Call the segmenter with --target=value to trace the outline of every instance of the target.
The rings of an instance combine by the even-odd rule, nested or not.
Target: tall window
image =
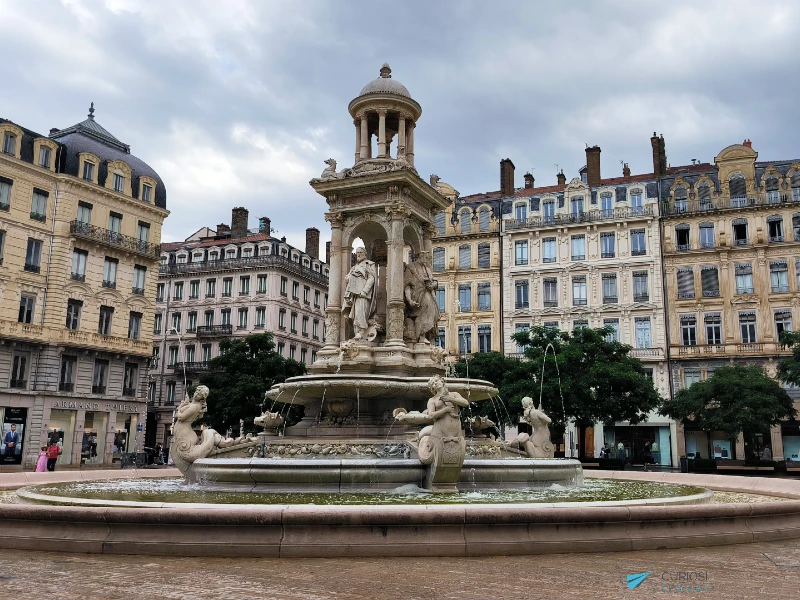
[[[232,288],[233,278],[224,278],[223,281],[222,297],[230,297],[232,294]]]
[[[543,303],[545,307],[554,307],[558,306],[558,282],[557,278],[545,278],[543,281]]]
[[[104,263],[103,280],[102,287],[112,288],[116,288],[117,271],[118,263],[117,259],[106,257]]]
[[[643,210],[643,199],[642,190],[637,188],[638,189],[631,190],[630,194],[631,196],[631,203],[632,213],[637,215],[642,214]]]
[[[97,394],[105,394],[107,384],[109,364],[107,360],[96,359],[94,364],[93,379],[92,393]]]
[[[174,291],[173,289],[174,294],[173,299],[176,300],[182,300],[184,293],[184,282],[176,282],[174,286]]]
[[[572,276],[573,302],[573,306],[583,306],[587,304],[586,276]]]
[[[435,346],[444,349],[445,347],[445,336],[446,338],[445,328],[437,328],[437,335],[434,341]]]
[[[697,186],[697,194],[699,205],[701,211],[709,210],[712,208],[711,195],[711,189],[708,183],[703,183]]]
[[[443,272],[445,269],[445,248],[438,247],[433,249],[433,272]]]
[[[752,265],[749,263],[735,264],[736,286],[736,294],[753,294],[753,284]]]
[[[552,200],[543,202],[542,206],[543,214],[543,218],[546,223],[552,223],[555,218],[555,204]]]
[[[145,287],[146,267],[135,264],[133,274],[133,281],[132,292],[133,294],[144,295]],[[197,285],[199,289],[199,282],[197,282]]]
[[[571,240],[572,260],[585,260],[585,235],[572,235]]]
[[[319,309],[320,305],[320,291],[315,289],[314,294],[314,307]]]
[[[770,176],[765,179],[764,183],[766,191],[766,197],[767,203],[772,204],[776,204],[780,203],[780,198],[779,185],[778,178],[774,176]]]
[[[231,326],[231,309],[221,309],[221,325],[226,326]]]
[[[489,231],[490,227],[490,210],[485,207],[478,210],[479,231]]]
[[[515,323],[515,334],[528,333],[530,330],[530,323]],[[516,353],[520,354],[524,353],[526,345],[517,342]]]
[[[482,243],[478,245],[478,268],[490,268],[490,262],[491,248],[489,243]]]
[[[307,316],[303,316],[302,319],[301,331],[301,335],[308,337],[308,331],[309,317]]]
[[[740,218],[738,219],[734,219],[732,223],[733,227],[733,242],[735,246],[741,246],[748,245],[749,241],[748,236],[748,224],[747,219]]]
[[[175,404],[176,390],[176,381],[168,381],[166,384],[166,392],[165,405],[170,406]]]
[[[789,291],[788,272],[787,260],[775,260],[770,262],[770,268],[771,290],[774,293],[784,293]]]
[[[704,316],[704,322],[706,333],[706,344],[711,345],[718,345],[722,343],[721,317],[721,313],[706,313]]]
[[[515,308],[520,309],[525,308],[529,308],[529,284],[528,280],[517,280],[515,283]]]
[[[136,396],[138,379],[138,365],[134,363],[126,363],[125,365],[123,385],[123,396]]]
[[[678,293],[678,298],[695,298],[694,279],[693,268],[679,268],[676,272]]]
[[[574,218],[579,218],[583,215],[584,209],[584,201],[583,196],[578,196],[571,199],[571,213]]]
[[[492,351],[491,336],[491,325],[478,325],[478,352],[483,353],[490,352]]]
[[[82,175],[84,180],[92,182],[94,179],[94,174],[95,164],[90,161],[84,161],[83,167],[83,173]]]
[[[528,265],[528,243],[526,239],[521,241],[515,241],[515,265]]]
[[[250,291],[250,276],[240,276],[240,290],[239,295],[249,295]]]
[[[675,238],[676,250],[681,251],[686,251],[690,249],[690,227],[686,224],[680,224],[675,226]]]
[[[650,317],[635,317],[636,343],[636,348],[643,349],[651,348],[651,326]]]
[[[610,217],[613,213],[613,198],[611,192],[604,192],[600,194],[601,205],[601,209],[603,217]]]
[[[163,317],[162,313],[156,313],[154,316],[154,334],[161,334],[162,327]]]
[[[459,304],[461,312],[466,312],[471,311],[471,283],[465,284],[459,284],[458,288],[459,298]]]
[[[312,338],[314,339],[318,339],[319,337],[319,320],[315,318],[312,324]]]
[[[782,217],[778,215],[767,217],[768,235],[768,239],[770,243],[780,242],[784,242],[784,237]]]
[[[67,303],[67,310],[65,328],[73,330],[78,330],[79,328],[80,318],[83,301],[75,299],[69,299]]]
[[[202,355],[202,362],[209,362],[212,358],[212,344],[205,344],[201,347]]]
[[[85,281],[86,264],[88,256],[88,252],[78,249],[73,249],[71,279],[78,281]]]
[[[257,276],[257,294],[265,294],[267,291],[267,274],[261,274]],[[317,306],[319,305],[318,300],[319,292],[316,292],[315,300],[316,299],[315,305]]]
[[[11,388],[27,389],[27,373],[28,355],[21,353],[15,353],[13,358],[10,385]]]
[[[615,257],[615,233],[601,233],[601,258],[611,258]]]
[[[297,318],[298,314],[294,312],[293,311],[290,315],[290,329],[291,333],[297,333]]]
[[[634,302],[645,302],[649,301],[649,296],[648,275],[647,271],[635,271],[632,273],[633,281],[633,288]]]
[[[36,273],[40,272],[42,242],[32,238],[28,239],[24,269],[24,270]]]
[[[255,324],[253,325],[257,328],[265,328],[265,321],[266,307],[257,307],[256,310]]]
[[[756,316],[755,312],[748,312],[739,312],[739,318],[741,341],[744,344],[757,342],[756,331]]]
[[[446,230],[446,216],[445,211],[440,211],[435,215],[434,220],[434,224],[437,230],[437,234],[441,235],[445,234]]]
[[[121,233],[121,227],[122,215],[118,213],[111,212],[109,216],[108,229],[112,234],[110,237],[113,241],[118,241]]]
[[[618,303],[617,275],[614,273],[602,273],[603,297],[603,303],[605,304]]]
[[[776,329],[776,339],[780,341],[781,334],[785,331],[789,332],[793,331],[792,317],[792,313],[791,309],[776,309],[774,312],[774,318]]]
[[[162,302],[164,301],[165,285],[164,283],[159,283],[157,284],[156,293],[156,301],[158,302]]]
[[[124,192],[125,180],[125,176],[119,173],[114,173],[113,180],[113,190],[120,193]]]
[[[45,221],[46,219],[48,192],[34,188],[33,192],[30,217],[36,220]]]
[[[10,205],[11,191],[13,180],[0,176],[0,210],[9,210]]]
[[[472,215],[471,210],[465,209],[460,212],[459,216],[460,228],[461,233],[470,233],[471,229],[472,221],[471,219]]]
[[[129,319],[128,338],[136,340],[140,339],[140,334],[142,317],[142,313],[132,311],[129,315]]]
[[[142,189],[141,200],[146,203],[150,203],[152,196],[152,186],[148,184],[143,184]]]
[[[35,296],[22,294],[20,300],[18,318],[18,322],[25,324],[32,324],[33,322],[35,300]]]
[[[207,279],[206,282],[206,298],[211,298],[215,297],[216,293],[216,279]]]
[[[207,327],[213,327],[214,323],[214,311],[212,310],[208,310],[204,312],[204,326]]]
[[[471,338],[472,330],[471,326],[458,326],[458,333],[459,353],[464,354],[472,353]]]
[[[59,383],[59,391],[72,392],[74,391],[74,383],[77,377],[77,356],[62,355],[60,376]]]
[[[681,337],[683,346],[693,346],[697,345],[697,326],[696,317],[693,313],[689,315],[681,315],[680,317]]]
[[[718,266],[701,266],[701,280],[702,292],[704,297],[716,297],[720,296]]]
[[[150,224],[145,222],[139,221],[137,225],[137,240],[139,243],[139,248],[144,248],[149,240]]]
[[[524,203],[520,203],[515,206],[515,218],[519,221],[524,221],[527,217],[527,205]]]
[[[281,309],[279,310],[278,321],[278,326],[279,330],[285,330],[286,328],[285,321],[286,313],[285,309]]]
[[[17,136],[9,132],[5,132],[3,140],[3,153],[11,155],[16,155],[16,146]]]
[[[641,256],[646,254],[646,233],[644,229],[631,230],[630,236],[631,238],[631,254],[634,256]]]
[[[700,248],[715,248],[714,224],[709,222],[704,222],[699,224],[700,244]]]
[[[172,315],[172,329],[177,332],[182,332],[182,314],[179,312],[173,312]]]
[[[619,342],[619,318],[611,318],[609,319],[604,319],[603,324],[604,328],[610,328],[611,332],[606,336],[606,342]]]
[[[477,290],[478,310],[482,311],[491,310],[491,283],[487,282],[482,282],[477,284]]]
[[[543,263],[551,263],[556,262],[556,238],[553,237],[549,238],[545,238],[542,240],[543,258]]]
[[[247,329],[248,313],[248,308],[238,308],[238,316],[237,329]]]
[[[686,212],[687,208],[687,192],[685,186],[679,184],[674,190],[674,205],[676,212]]]
[[[296,300],[299,300],[299,282],[293,280],[292,285],[292,298]]]
[[[471,269],[471,245],[461,245],[459,248],[459,269]]]
[[[440,313],[446,313],[445,294],[445,287],[438,287],[435,294],[437,303]]]

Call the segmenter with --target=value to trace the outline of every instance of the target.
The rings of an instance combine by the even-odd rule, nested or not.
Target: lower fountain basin
[[[309,458],[305,459],[262,458],[204,459],[196,461],[186,473],[187,483],[200,483],[212,490],[248,490],[270,492],[347,492],[385,490],[407,485],[423,486],[427,468],[416,459]],[[477,489],[510,489],[548,486],[554,484],[565,486],[580,486],[584,480],[580,461],[572,459],[536,459],[492,460],[470,459],[464,461],[458,486],[459,491]]]

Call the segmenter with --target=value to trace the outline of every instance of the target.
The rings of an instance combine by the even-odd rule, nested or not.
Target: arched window
[[[731,201],[731,206],[738,207],[744,206],[746,198],[746,182],[742,174],[738,173],[734,173],[729,180],[729,185]]]
[[[685,212],[687,209],[687,195],[686,186],[680,185],[674,188],[674,204],[676,212]]]
[[[459,269],[471,269],[471,247],[468,243],[459,247]]]
[[[515,205],[515,220],[522,221],[527,219],[527,203],[520,203]]]
[[[445,269],[445,248],[438,247],[433,249],[433,272],[443,272]]]
[[[490,210],[486,207],[484,207],[479,210],[478,214],[479,218],[479,231],[488,231],[490,227]]]
[[[773,175],[765,178],[765,186],[766,190],[767,202],[771,204],[775,204],[780,202],[779,183],[778,178]]]
[[[441,235],[445,234],[446,230],[446,216],[445,211],[441,211],[435,215],[434,220],[434,224],[437,230],[437,234]]]
[[[700,210],[708,210],[712,208],[711,201],[711,186],[707,183],[700,183],[697,188],[697,192]]]
[[[465,209],[459,212],[460,229],[461,233],[470,233],[472,224],[471,219],[472,214],[470,209]]]

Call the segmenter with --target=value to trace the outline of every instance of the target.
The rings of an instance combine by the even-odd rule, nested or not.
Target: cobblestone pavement
[[[0,550],[0,598],[26,599],[89,600],[95,599],[256,600],[450,599],[598,599],[611,598],[632,599],[683,597],[744,600],[753,599],[800,599],[800,539],[781,542],[720,547],[639,552],[474,558],[322,559],[293,559],[175,558],[132,556],[79,555]],[[670,575],[682,571],[708,572],[708,587],[681,593],[666,588]],[[655,571],[633,592],[620,583],[625,574]]]

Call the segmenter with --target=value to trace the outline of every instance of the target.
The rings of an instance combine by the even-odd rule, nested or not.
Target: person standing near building
[[[51,441],[50,447],[49,445],[46,450],[47,462],[47,471],[55,471],[55,466],[59,456],[62,452],[61,448],[55,441]]]
[[[42,446],[40,452],[34,472],[45,472],[47,469],[47,446]]]
[[[659,446],[657,441],[654,441],[651,446],[651,450],[654,464],[660,464],[660,451]]]
[[[625,465],[626,461],[626,451],[623,442],[619,442],[617,446],[617,457],[621,462],[621,470],[624,470]]]

